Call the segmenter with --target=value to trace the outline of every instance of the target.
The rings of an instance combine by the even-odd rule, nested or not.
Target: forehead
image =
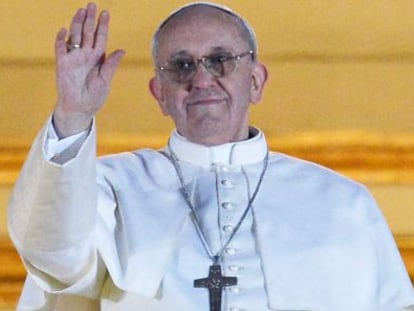
[[[240,52],[240,48],[247,48],[248,44],[246,39],[242,34],[241,26],[234,17],[216,8],[200,6],[192,8],[171,19],[164,27],[160,33],[158,49],[158,55],[161,59],[170,57],[176,53],[184,51],[195,55],[200,54],[199,56],[217,49],[224,49],[233,52],[235,51]]]

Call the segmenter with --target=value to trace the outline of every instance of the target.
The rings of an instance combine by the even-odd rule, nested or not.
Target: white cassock
[[[28,277],[17,310],[147,310],[209,311],[208,289],[193,287],[193,280],[207,276],[211,262],[196,231],[187,206],[179,190],[180,184],[166,148],[158,151],[148,149],[108,156],[97,161],[95,150],[95,129],[76,138],[72,145],[49,161],[45,153],[49,123],[36,140],[16,185],[9,208],[9,226],[10,234],[28,269]],[[414,303],[413,289],[389,229],[373,199],[364,187],[321,166],[272,151],[262,185],[250,211],[234,238],[225,250],[222,262],[223,275],[238,277],[238,285],[223,290],[222,311],[300,310],[327,311],[395,311]],[[213,147],[200,146],[189,142],[174,132],[171,138],[171,146],[177,157],[208,242],[214,253],[226,242],[242,214],[258,182],[267,150],[264,135],[258,130],[250,140]]]

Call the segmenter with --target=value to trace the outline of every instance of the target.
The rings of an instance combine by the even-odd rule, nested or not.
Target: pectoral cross
[[[209,291],[209,295],[210,311],[221,311],[221,305],[222,291],[224,287],[232,286],[237,285],[237,277],[228,277],[222,276],[221,267],[219,264],[212,264],[209,269],[209,277],[205,278],[194,280],[194,288],[207,288]]]

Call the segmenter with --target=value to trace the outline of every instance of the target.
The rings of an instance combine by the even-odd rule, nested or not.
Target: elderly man
[[[101,13],[95,26],[97,8],[93,3],[75,13],[68,34],[65,29],[60,30],[56,39],[57,78],[58,98],[52,117],[36,140],[16,186],[9,209],[10,234],[27,267],[28,276],[18,310],[178,310],[182,311],[245,310],[394,311],[414,303],[412,287],[389,230],[376,204],[364,187],[317,165],[269,151],[263,133],[254,127],[249,127],[248,112],[250,105],[260,101],[267,74],[266,68],[258,61],[256,41],[252,29],[240,16],[226,8],[208,3],[195,3],[181,8],[166,19],[154,35],[153,50],[156,74],[150,82],[150,89],[164,114],[172,117],[176,127],[164,149],[158,150],[140,150],[96,159],[94,114],[103,106],[113,76],[124,53],[119,49],[105,58],[109,18],[107,11]]]

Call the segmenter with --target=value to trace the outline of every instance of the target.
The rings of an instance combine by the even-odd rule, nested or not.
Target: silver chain
[[[180,182],[181,187],[180,189],[183,196],[191,212],[197,232],[209,257],[210,257],[215,264],[219,263],[225,250],[232,240],[238,231],[240,227],[247,215],[250,210],[262,183],[264,178],[265,173],[267,169],[269,154],[268,150],[263,161],[263,168],[260,175],[257,185],[243,213],[234,229],[229,237],[225,243],[219,251],[214,255],[213,251],[207,241],[206,236],[202,228],[200,220],[197,214],[194,206],[192,202],[189,190],[185,183],[181,168],[180,168],[176,154],[172,150],[169,140],[168,145],[168,149],[171,156],[170,160],[174,167]]]

